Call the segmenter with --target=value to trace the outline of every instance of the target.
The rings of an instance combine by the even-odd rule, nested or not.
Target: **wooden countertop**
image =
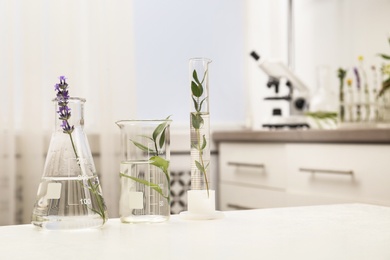
[[[343,143],[390,144],[390,128],[379,128],[377,129],[348,129],[326,130],[261,130],[255,131],[251,130],[217,131],[213,132],[212,137],[215,142],[280,142],[303,143]]]

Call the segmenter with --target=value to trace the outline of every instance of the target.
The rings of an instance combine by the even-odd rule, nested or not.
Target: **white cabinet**
[[[286,206],[286,194],[283,190],[268,189],[260,187],[232,184],[222,182],[219,187],[220,189],[220,210],[237,210],[246,209],[265,208],[282,207]]]
[[[221,161],[220,168],[224,175],[220,175],[221,179],[227,182],[233,182],[239,184],[245,184],[259,186],[264,186],[272,188],[285,188],[286,184],[285,183],[286,179],[284,176],[287,170],[286,165],[280,162],[285,161],[285,148],[283,144],[265,144],[261,145],[253,144],[228,144],[222,143],[220,146],[220,155]]]
[[[306,197],[315,196],[319,197],[318,203],[349,202],[362,202],[386,205],[390,205],[390,145],[344,144],[291,144],[286,147],[288,171],[288,192],[293,195],[306,195]],[[317,204],[317,199],[312,199],[306,204]],[[291,198],[291,204],[301,203]]]
[[[285,202],[286,177],[287,169],[284,144],[255,144],[225,143],[221,143],[219,148],[220,158],[219,168],[220,210],[226,210],[234,208],[258,208],[284,206]]]
[[[346,144],[316,144],[294,143],[237,143],[221,142],[219,148],[219,179],[220,203],[219,208],[222,210],[309,205],[360,202],[390,206],[390,145]]]

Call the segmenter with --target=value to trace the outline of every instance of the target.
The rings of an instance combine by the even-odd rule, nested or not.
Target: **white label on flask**
[[[129,192],[129,207],[133,209],[143,209],[143,192]]]
[[[47,187],[47,192],[45,198],[48,199],[59,199],[61,194],[61,188],[62,184],[60,183],[49,183]]]

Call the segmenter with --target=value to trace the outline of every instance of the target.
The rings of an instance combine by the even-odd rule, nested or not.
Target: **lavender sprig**
[[[59,119],[63,121],[62,122],[61,126],[63,130],[64,133],[70,134],[74,131],[74,126],[70,126],[69,122],[68,121],[71,116],[71,110],[68,106],[69,94],[68,87],[65,76],[60,76],[59,78],[61,82],[57,84],[56,83],[55,88],[59,109],[57,112],[59,116]]]
[[[61,127],[64,133],[69,135],[73,150],[76,158],[77,163],[81,168],[79,157],[73,140],[72,133],[75,128],[69,124],[69,120],[71,116],[71,110],[68,106],[70,96],[69,95],[68,86],[65,76],[59,76],[60,83],[55,84],[55,88],[58,106],[59,107],[57,112],[60,120],[62,120]],[[88,179],[88,184],[85,185],[95,196],[98,206],[98,210],[91,208],[90,209],[94,212],[101,216],[104,224],[107,219],[106,213],[105,211],[106,207],[102,196],[99,191],[100,184],[98,183],[96,184],[92,183],[90,179]],[[84,184],[80,182],[83,186]]]
[[[68,106],[69,98],[70,98],[68,88],[68,83],[67,85],[65,76],[61,76],[59,77],[60,83],[55,84],[55,88],[58,106],[59,108],[57,112],[59,116],[59,119],[63,121],[62,122],[61,126],[63,130],[63,132],[69,135],[71,142],[75,155],[77,161],[79,164],[79,160],[75,145],[73,140],[72,133],[74,129],[74,125],[70,126],[69,121],[69,120],[71,116],[71,110]]]

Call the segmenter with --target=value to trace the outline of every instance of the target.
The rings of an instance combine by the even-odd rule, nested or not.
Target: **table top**
[[[41,230],[31,225],[0,226],[0,259],[160,259],[297,259],[301,260],[308,259],[355,259],[390,259],[390,208],[386,207],[362,204],[342,204],[334,205],[231,211],[224,212],[224,218],[217,220],[184,220],[174,214],[167,222],[156,224],[123,224],[117,219],[110,219],[103,228],[80,231],[51,231]]]
[[[390,128],[362,128],[360,129],[345,129],[323,130],[318,129],[310,130],[260,130],[256,131],[248,130],[233,130],[217,131],[213,132],[213,140],[216,142],[272,142],[295,143],[340,143],[363,144],[390,144]]]

